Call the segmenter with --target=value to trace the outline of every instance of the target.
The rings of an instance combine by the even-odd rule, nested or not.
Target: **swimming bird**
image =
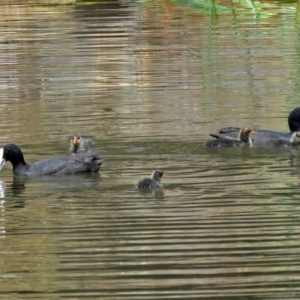
[[[208,140],[205,145],[205,147],[209,148],[230,147],[242,147],[247,146],[252,147],[252,145],[251,136],[256,133],[248,127],[244,127],[239,130],[238,136],[237,138],[233,138],[229,136],[225,136],[225,137],[219,134],[211,134],[211,136],[217,138],[213,140]]]
[[[154,170],[151,176],[151,178],[145,178],[139,181],[135,186],[136,189],[145,189],[158,188],[162,187],[161,179],[165,177],[165,176],[162,170],[158,169]]]
[[[71,138],[70,147],[70,153],[74,154],[91,150],[94,144],[95,144],[93,140],[90,138],[82,138],[80,134],[79,133],[75,133]]]
[[[267,141],[279,139],[284,139],[289,141],[293,132],[300,131],[300,107],[297,107],[291,111],[288,117],[288,123],[290,131],[290,133],[285,133],[269,130],[255,130],[256,133],[254,137],[252,138],[251,139],[254,146],[259,146],[268,147],[269,142]],[[217,134],[218,134],[223,137],[237,138],[240,128],[236,127],[226,127],[219,129]]]
[[[29,176],[50,175],[66,175],[83,173],[90,172],[97,172],[104,160],[96,153],[92,151],[88,151],[77,155],[73,155],[57,156],[41,160],[37,162],[31,164],[27,164],[24,159],[24,156],[21,150],[17,145],[13,144],[8,144],[0,149],[0,170],[2,169],[6,161],[10,161],[13,167],[13,175]]]
[[[281,148],[289,148],[296,149],[300,147],[300,131],[297,131],[292,134],[289,140],[281,138],[282,139],[278,139],[270,140],[266,141],[266,147]]]

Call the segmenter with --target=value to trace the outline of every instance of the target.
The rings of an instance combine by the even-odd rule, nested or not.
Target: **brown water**
[[[226,12],[214,20],[200,10],[171,5],[166,2],[142,1],[111,1],[106,4],[93,5],[37,7],[1,6],[0,69],[1,144],[16,143],[23,149],[28,163],[53,155],[67,153],[71,134],[75,132],[94,138],[97,148],[105,159],[100,176],[92,175],[32,179],[14,178],[8,162],[0,174],[0,297],[4,299],[229,299],[300,299],[300,219],[299,152],[261,149],[204,149],[203,145],[209,133],[223,126],[247,126],[288,132],[287,115],[294,107],[299,106],[299,34],[296,6],[285,4],[261,9],[257,15],[249,8],[240,8],[236,15]],[[133,190],[133,185],[159,166],[167,174],[162,191],[143,193]]]

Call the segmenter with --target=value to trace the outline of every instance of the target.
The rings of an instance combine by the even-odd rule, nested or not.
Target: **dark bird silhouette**
[[[0,170],[2,169],[6,161],[10,161],[13,167],[13,175],[29,176],[50,175],[63,175],[76,174],[90,172],[97,172],[104,160],[103,158],[99,157],[99,155],[92,151],[88,151],[77,155],[73,155],[57,156],[45,159],[31,164],[27,164],[24,159],[24,156],[21,150],[17,145],[13,144],[8,144],[0,149]]]
[[[255,129],[256,135],[252,138],[251,138],[253,146],[259,146],[268,147],[273,143],[269,143],[270,140],[290,140],[292,133],[300,131],[300,106],[291,111],[288,117],[288,122],[290,133],[285,133],[269,130],[262,130],[264,129],[259,130]],[[238,133],[241,128],[235,127],[225,127],[218,130],[217,134],[221,137],[238,138]]]

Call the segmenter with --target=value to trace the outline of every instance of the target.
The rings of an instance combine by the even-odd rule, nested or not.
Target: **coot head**
[[[14,167],[18,165],[26,165],[23,154],[21,150],[17,145],[13,144],[8,144],[1,148],[0,149],[0,170],[2,169],[6,161],[10,161]]]
[[[71,138],[70,147],[70,152],[73,153],[77,153],[80,147],[81,141],[81,135],[79,133],[75,133]]]
[[[244,127],[240,129],[239,136],[239,141],[246,143],[250,143],[251,145],[251,141],[250,137],[254,134],[255,134],[255,131],[254,131],[247,127]]]
[[[94,143],[93,139],[89,138],[82,138],[80,134],[76,133],[71,138],[70,151],[72,154],[76,154],[80,152],[86,152],[92,150]]]
[[[153,180],[158,181],[160,182],[165,176],[162,170],[161,169],[157,169],[155,170],[154,170],[151,177]]]
[[[294,109],[290,112],[288,119],[288,124],[291,132],[293,132],[300,131],[300,107],[298,107]]]

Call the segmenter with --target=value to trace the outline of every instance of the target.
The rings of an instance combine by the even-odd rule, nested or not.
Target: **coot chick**
[[[162,170],[158,169],[154,170],[151,176],[151,178],[145,178],[139,181],[135,186],[136,189],[147,189],[158,188],[162,187],[161,179],[165,177],[165,176]]]
[[[268,130],[255,130],[256,134],[252,140],[253,145],[257,146],[261,146],[268,147],[269,141],[272,140],[284,139],[289,141],[293,132],[300,131],[300,107],[297,107],[291,111],[288,117],[288,123],[290,131],[290,133],[284,133]],[[230,137],[237,138],[239,130],[239,128],[237,127],[226,127],[219,130],[218,129],[218,134],[223,136],[224,137]]]
[[[238,138],[233,138],[229,136],[227,137],[223,137],[222,135],[216,134],[211,134],[211,136],[217,138],[213,140],[208,140],[205,145],[205,147],[209,148],[230,147],[243,147],[247,145],[247,146],[252,147],[252,145],[251,136],[256,133],[248,127],[244,127],[240,129],[238,134]]]
[[[10,161],[13,167],[13,175],[29,176],[50,175],[66,175],[83,173],[90,172],[97,172],[104,160],[98,156],[99,155],[92,151],[85,152],[81,154],[76,155],[62,156],[57,156],[41,160],[32,164],[26,164],[23,154],[21,150],[17,145],[13,144],[8,144],[0,149],[0,170],[2,169],[6,161]]]
[[[70,153],[74,154],[91,150],[94,144],[94,141],[90,138],[82,138],[80,134],[79,133],[75,133],[71,138],[70,147]]]

